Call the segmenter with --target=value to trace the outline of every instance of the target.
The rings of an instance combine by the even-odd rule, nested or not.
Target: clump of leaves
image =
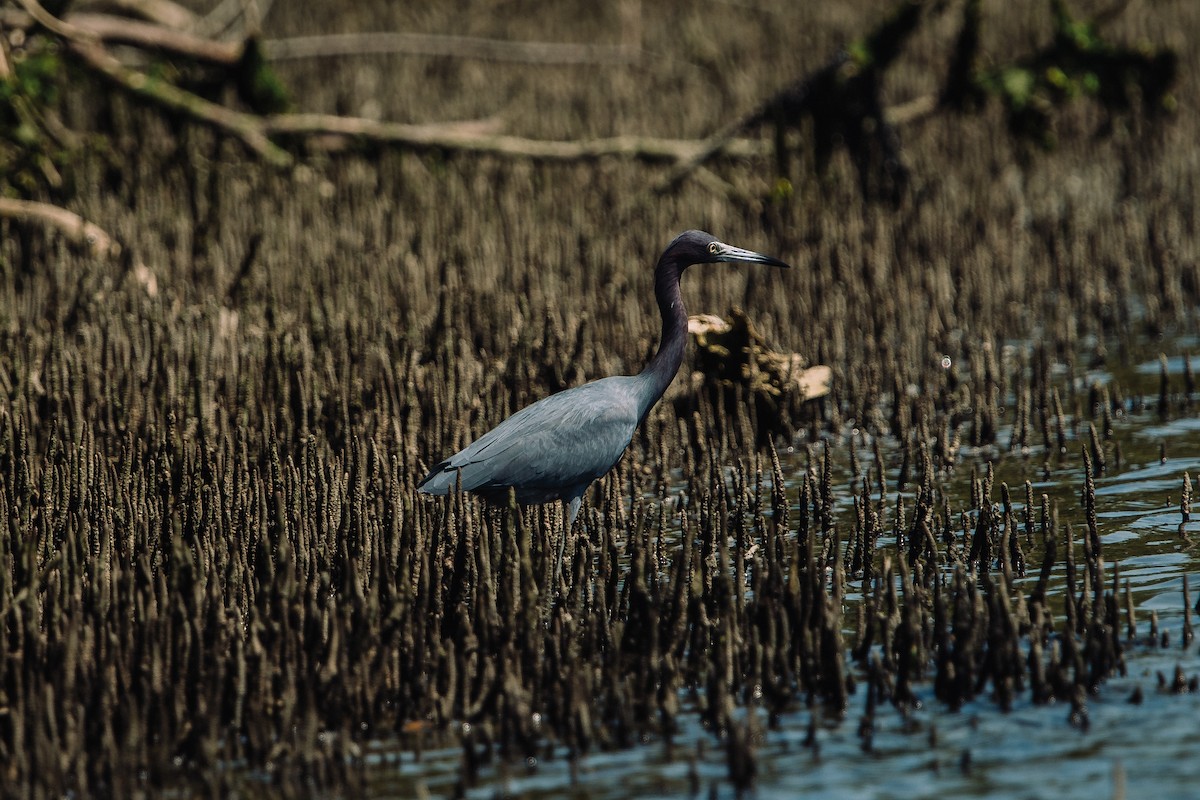
[[[61,83],[65,78],[65,67],[56,47],[47,46],[19,53],[12,60],[12,70],[6,79],[0,81],[0,191],[14,189],[22,195],[28,195],[46,183],[57,184],[55,163],[61,160],[63,148],[47,124],[46,114],[58,101]]]
[[[1052,0],[1053,38],[1047,46],[1024,58],[987,69],[980,67],[979,32],[982,22],[979,0],[968,0],[964,7],[963,23],[943,96],[944,104],[964,111],[979,108],[989,96],[998,98],[1004,106],[1010,131],[1019,138],[1032,140],[1049,149],[1057,143],[1053,130],[1053,111],[1076,99],[1089,98],[1099,103],[1111,115],[1127,113],[1140,104],[1141,113],[1152,119],[1176,107],[1171,91],[1178,76],[1178,56],[1171,48],[1131,47],[1111,42],[1102,35],[1103,19],[1083,20],[1074,17],[1063,0]]]

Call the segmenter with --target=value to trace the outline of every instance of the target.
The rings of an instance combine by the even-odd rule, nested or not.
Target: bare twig
[[[104,230],[75,213],[54,205],[39,202],[0,198],[0,217],[34,222],[56,228],[72,243],[87,246],[95,255],[105,257],[114,257],[120,254],[121,246]]]
[[[383,32],[353,33],[298,37],[263,42],[263,50],[268,59],[277,60],[367,54],[395,54],[439,56],[537,64],[585,65],[624,65],[637,63],[641,56],[641,50],[625,45],[609,45],[511,41],[474,37]]]
[[[938,111],[938,98],[934,93],[920,96],[901,104],[886,109],[884,115],[887,122],[893,125],[904,125],[919,122],[931,116]]]
[[[101,9],[111,9],[179,31],[190,31],[199,21],[195,13],[171,0],[106,0],[96,5]]]
[[[287,114],[264,118],[264,132],[269,135],[286,135],[310,137],[331,135],[404,145],[416,149],[434,149],[522,157],[547,161],[589,160],[609,156],[621,156],[646,161],[671,163],[690,158],[701,144],[694,141],[625,136],[583,141],[547,141],[497,134],[488,130],[466,129],[460,124],[413,125],[318,114]],[[765,151],[758,142],[740,140],[728,143],[728,149],[736,156],[759,156]]]
[[[96,36],[52,15],[41,6],[37,0],[17,0],[20,4],[36,23],[62,38],[75,42],[92,42],[96,41]]]
[[[0,36],[0,80],[7,81],[12,75],[7,52],[7,42],[3,36]]]
[[[473,37],[384,32],[307,36],[264,41],[261,49],[268,60],[281,60],[379,54],[425,55],[549,65],[603,65],[618,66],[638,63],[645,55],[638,46],[512,41]],[[242,55],[245,42],[216,40],[180,24],[181,20],[170,14],[162,15],[173,21],[139,21],[116,15],[88,12],[74,12],[59,20],[43,10],[39,13],[27,11],[28,16],[15,11],[5,23],[26,29],[35,21],[64,38],[73,39],[88,36],[105,43],[122,43],[146,49],[183,55],[202,61],[223,65],[235,64]],[[36,4],[21,0],[27,9]]]
[[[155,23],[142,22],[105,14],[75,13],[67,16],[64,21],[92,34],[101,42],[126,44],[149,50],[183,55],[195,60],[226,66],[236,65],[243,54],[243,44],[239,42],[222,42],[196,36]]]

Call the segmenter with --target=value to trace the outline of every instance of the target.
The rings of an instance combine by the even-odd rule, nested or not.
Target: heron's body
[[[617,463],[642,420],[664,392],[681,365],[687,339],[687,318],[679,288],[680,275],[690,264],[718,262],[742,262],[787,265],[771,257],[725,245],[706,233],[691,230],[678,236],[663,253],[655,269],[655,295],[663,320],[662,337],[657,354],[639,375],[604,378],[551,395],[519,411],[456,454],[436,465],[418,487],[424,493],[442,495],[452,492],[461,479],[461,488],[493,501],[504,499],[511,488],[520,503],[531,504],[562,500],[569,505],[568,527],[573,522],[587,488]]]
[[[455,455],[437,465],[420,489],[433,494],[444,494],[454,489],[460,473],[462,488],[493,500],[501,500],[511,486],[519,503],[532,504],[581,496],[588,486],[611,469],[622,455],[648,406],[640,396],[637,377],[618,376],[601,379],[551,395],[517,412]]]

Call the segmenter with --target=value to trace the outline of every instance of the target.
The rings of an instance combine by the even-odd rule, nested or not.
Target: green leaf
[[[1036,82],[1033,72],[1029,69],[1017,67],[1011,67],[1002,70],[999,77],[1001,90],[1008,98],[1010,103],[1018,108],[1025,106],[1029,101],[1033,93]]]

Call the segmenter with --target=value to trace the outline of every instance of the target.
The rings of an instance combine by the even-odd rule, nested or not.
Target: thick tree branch
[[[181,55],[199,61],[230,67],[237,65],[243,54],[244,48],[243,43],[216,41],[196,36],[158,24],[104,14],[74,13],[66,16],[65,21],[80,30],[91,34],[101,42],[127,44],[146,50]]]
[[[264,132],[271,136],[336,136],[402,145],[415,149],[434,149],[522,157],[547,161],[589,160],[613,155],[646,161],[671,163],[690,158],[701,143],[692,141],[626,136],[580,141],[559,141],[537,140],[494,133],[485,126],[482,130],[457,124],[414,125],[319,114],[286,114],[263,118]],[[726,143],[726,149],[735,156],[760,156],[766,151],[758,142],[738,140]]]
[[[104,230],[75,213],[60,207],[44,203],[6,198],[0,198],[0,217],[34,222],[57,229],[72,243],[88,247],[94,255],[105,257],[114,257],[120,254],[121,246]]]
[[[46,11],[37,0],[17,0],[35,22],[61,38],[75,42],[92,42],[96,39],[95,35],[81,29],[71,23],[58,18]]]
[[[104,0],[104,2],[95,4],[98,9],[109,9],[120,12],[179,31],[189,31],[194,29],[199,19],[195,13],[171,0]],[[89,8],[94,7],[89,3]]]

